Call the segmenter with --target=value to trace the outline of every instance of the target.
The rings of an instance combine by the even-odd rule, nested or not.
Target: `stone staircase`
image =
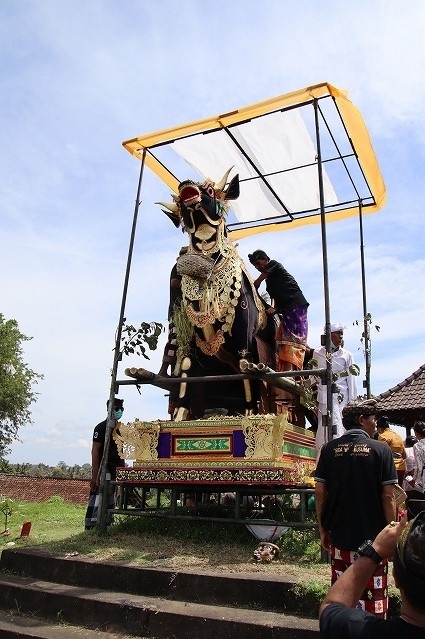
[[[258,573],[233,574],[201,573],[178,570],[139,568],[111,563],[100,563],[76,557],[63,558],[47,556],[34,549],[7,549],[2,552],[0,567],[0,638],[17,639],[31,638],[44,639],[109,639],[135,637],[158,639],[306,639],[319,637],[316,605],[297,599],[294,584],[284,579]],[[313,618],[298,615],[305,608],[309,610]]]

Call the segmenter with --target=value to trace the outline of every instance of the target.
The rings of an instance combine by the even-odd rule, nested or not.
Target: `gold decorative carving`
[[[268,416],[252,418],[247,418],[242,421],[242,429],[244,434],[246,446],[245,459],[268,459],[277,460],[281,458],[282,453],[285,425],[287,425],[287,421],[283,415],[278,415],[274,416]]]
[[[160,421],[152,422],[142,422],[137,419],[135,421],[125,424],[118,422],[113,432],[113,438],[117,446],[119,455],[123,459],[136,459],[144,461],[157,460],[158,456],[157,448],[160,429]]]

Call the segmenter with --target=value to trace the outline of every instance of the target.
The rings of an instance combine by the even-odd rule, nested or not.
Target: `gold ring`
[[[397,526],[396,525],[397,522],[393,521],[391,521],[389,525],[391,527]]]

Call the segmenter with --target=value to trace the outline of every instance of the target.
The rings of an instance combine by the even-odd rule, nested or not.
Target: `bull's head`
[[[226,187],[227,178],[232,168],[232,166],[217,184],[208,179],[202,184],[188,180],[181,182],[178,188],[178,195],[173,197],[173,203],[157,202],[168,210],[163,210],[172,220],[176,226],[182,225],[185,230],[190,234],[193,249],[204,252],[209,252],[214,248],[217,241],[218,227],[224,224],[224,216],[228,208],[228,201],[239,197],[239,175],[235,176]]]

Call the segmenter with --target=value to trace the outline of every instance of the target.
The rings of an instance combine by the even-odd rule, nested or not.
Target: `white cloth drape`
[[[251,159],[268,181],[289,212],[317,209],[320,205],[317,160],[317,151],[299,110],[294,109],[289,111],[275,113],[232,127],[229,131],[243,151],[238,148],[225,131],[216,131],[209,134],[180,139],[173,142],[172,147],[191,166],[206,178],[218,181],[229,167],[235,166],[229,178],[238,173],[241,181],[241,192],[239,198],[230,204],[238,220],[242,222],[264,219],[285,215],[285,211],[271,191],[265,187],[249,160]],[[325,205],[337,204],[337,196],[323,165],[323,181]]]

